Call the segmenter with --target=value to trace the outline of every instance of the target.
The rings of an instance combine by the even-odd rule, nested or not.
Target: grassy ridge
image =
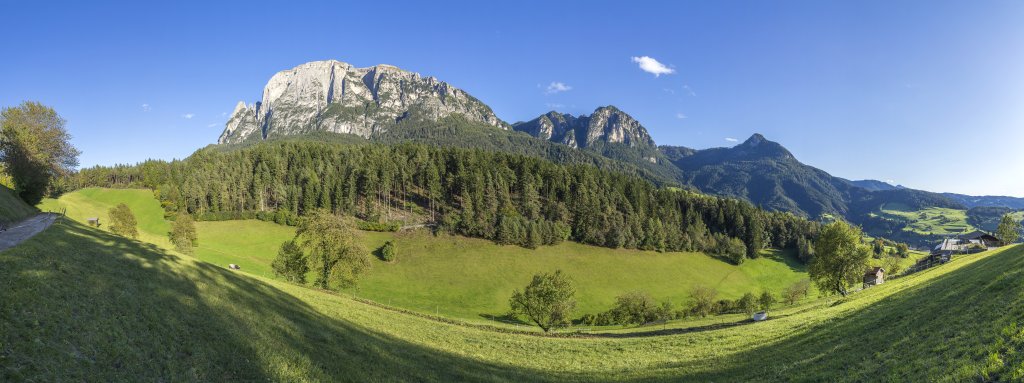
[[[14,191],[4,186],[0,186],[0,222],[16,222],[33,215],[39,211],[28,205],[17,196]]]
[[[386,304],[417,311],[480,322],[486,316],[501,316],[508,312],[508,298],[515,289],[524,287],[534,273],[563,269],[576,282],[579,314],[596,313],[610,308],[616,296],[641,289],[659,300],[668,300],[678,305],[687,301],[690,289],[697,284],[719,289],[721,298],[735,299],[747,292],[770,291],[777,294],[785,287],[807,277],[804,267],[790,252],[765,251],[764,257],[748,261],[738,267],[700,253],[667,253],[605,248],[569,243],[530,250],[515,246],[501,246],[486,240],[452,236],[434,236],[421,231],[397,233],[360,232],[358,236],[368,250],[378,249],[386,240],[395,240],[400,258],[393,264],[375,259],[371,270],[351,293]],[[253,220],[248,221],[198,222],[199,246],[196,250],[196,258],[223,267],[230,263],[239,264],[244,272],[266,277],[272,277],[270,265],[281,243],[294,236],[294,228]],[[152,193],[145,190],[92,188],[69,193],[56,200],[46,200],[43,207],[67,206],[70,218],[85,222],[86,217],[105,216],[107,209],[124,201],[133,209],[139,222],[140,239],[169,248],[166,232],[170,229]]]
[[[760,324],[658,337],[559,339],[500,333],[434,322],[377,308],[339,296],[227,270],[170,253],[151,245],[121,238],[71,222],[51,228],[22,245],[0,253],[0,380],[77,381],[228,381],[251,380],[302,381],[737,381],[760,380],[811,381],[1007,381],[1024,379],[1024,326],[1024,247],[959,257],[950,263],[858,293],[845,300],[824,304]]]

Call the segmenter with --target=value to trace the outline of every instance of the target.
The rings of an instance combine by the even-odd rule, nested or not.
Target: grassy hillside
[[[376,260],[357,288],[345,292],[393,306],[472,321],[507,314],[510,293],[527,285],[533,274],[561,269],[573,279],[577,287],[580,313],[596,313],[610,308],[616,296],[641,289],[659,300],[668,300],[678,305],[687,301],[690,289],[697,284],[717,288],[721,298],[735,299],[747,292],[769,291],[776,293],[807,276],[803,266],[788,252],[766,251],[764,257],[746,262],[738,267],[700,253],[664,253],[596,247],[570,243],[530,250],[515,246],[501,246],[486,240],[452,236],[436,236],[421,231],[397,233],[360,232],[359,236],[367,250],[377,249],[387,240],[396,241],[398,262],[388,263]],[[254,220],[197,222],[199,238],[196,258],[224,267],[230,263],[239,264],[243,272],[272,278],[270,265],[281,243],[294,236],[294,228]],[[80,222],[97,215],[104,217],[106,210],[120,202],[130,205],[139,221],[140,239],[170,248],[165,234],[169,229],[151,192],[137,189],[94,189],[71,192],[56,200],[46,200],[42,206],[66,206],[70,217]]]
[[[28,205],[17,196],[14,191],[4,186],[0,186],[0,222],[16,222],[28,217],[39,211]]]
[[[1024,329],[1019,323],[1024,314],[1024,247],[960,257],[946,265],[892,281],[842,300],[825,303],[765,323],[655,337],[547,338],[490,331],[431,321],[362,304],[347,298],[227,270],[163,251],[152,245],[120,238],[67,220],[18,247],[0,253],[0,380],[73,381],[394,381],[734,381],[757,380],[818,381],[1007,381],[1024,379]]]
[[[166,248],[171,248],[167,234],[170,229],[170,223],[163,218],[164,211],[154,196],[152,190],[132,189],[86,188],[60,196],[59,199],[44,199],[38,207],[43,210],[58,210],[62,208],[67,208],[67,216],[84,224],[88,218],[95,217],[100,219],[100,228],[106,230],[109,222],[109,210],[120,203],[125,203],[131,208],[137,221],[140,240],[160,245]]]
[[[907,207],[901,204],[889,203],[882,207],[881,212],[885,215],[901,217],[910,222],[903,230],[925,235],[932,234],[940,235],[953,234],[958,234],[975,230],[977,229],[967,222],[966,210],[934,207],[916,210]]]

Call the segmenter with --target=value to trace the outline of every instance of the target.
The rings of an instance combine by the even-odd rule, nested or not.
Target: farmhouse
[[[865,272],[863,280],[864,288],[876,285],[882,284],[884,281],[884,269],[880,267],[873,267]]]
[[[959,235],[958,236],[944,239],[943,242],[935,246],[928,258],[929,262],[934,263],[947,263],[954,254],[965,254],[983,251],[993,247],[997,247],[1001,245],[1001,241],[993,235],[980,231]]]
[[[974,232],[958,236],[958,238],[961,242],[969,244],[978,244],[986,248],[997,247],[1001,246],[1001,241],[993,235],[980,231],[976,231]]]

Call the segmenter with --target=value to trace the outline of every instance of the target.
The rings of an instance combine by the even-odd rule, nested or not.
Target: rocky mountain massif
[[[574,116],[553,111],[544,114],[530,121],[513,124],[513,129],[526,133],[534,137],[564,144],[574,148],[584,148],[592,146],[598,143],[620,143],[632,147],[654,148],[655,144],[645,128],[635,119],[613,106],[598,107],[591,115]]]
[[[425,77],[388,65],[359,68],[343,62],[331,60],[311,62],[275,74],[266,84],[261,101],[252,104],[238,103],[218,141],[219,144],[238,143],[248,140],[316,132],[349,133],[367,138],[413,116],[434,120],[457,114],[469,120],[507,130],[508,125],[496,117],[491,108],[465,92],[433,77]]]

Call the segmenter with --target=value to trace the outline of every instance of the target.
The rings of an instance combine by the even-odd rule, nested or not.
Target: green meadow
[[[889,215],[901,217],[911,221],[903,230],[925,235],[933,234],[937,235],[956,234],[978,230],[968,223],[965,210],[933,207],[919,210],[912,210],[902,204],[890,203],[882,207],[881,211],[883,215]]]
[[[505,315],[508,311],[508,299],[512,292],[525,286],[534,274],[561,269],[572,278],[577,288],[578,314],[603,312],[613,305],[616,296],[633,291],[645,291],[659,301],[668,301],[678,306],[687,302],[690,290],[697,285],[712,287],[719,291],[719,298],[735,299],[747,292],[769,291],[778,294],[784,288],[807,277],[805,268],[790,252],[765,251],[762,257],[736,266],[701,253],[665,253],[597,247],[568,242],[532,250],[514,246],[502,246],[486,240],[446,235],[435,236],[423,230],[396,233],[358,232],[367,251],[375,250],[388,240],[396,242],[399,260],[390,263],[374,258],[371,268],[356,287],[344,292],[386,305],[474,322]],[[270,265],[281,243],[294,236],[294,228],[256,220],[198,222],[199,245],[194,258],[222,267],[237,263],[243,272],[269,278],[273,277]],[[67,208],[69,217],[83,223],[87,217],[104,216],[107,210],[122,201],[130,206],[139,222],[140,240],[170,248],[166,235],[169,225],[151,191],[135,189],[110,189],[90,188],[66,194],[56,200],[46,200],[40,207],[47,209]]]
[[[656,336],[617,334],[559,338],[501,332],[426,319],[365,304],[347,297],[230,270],[66,220],[19,246],[0,253],[0,381],[404,381],[585,382],[616,381],[950,381],[1018,381],[1024,378],[1024,293],[1024,246],[956,257],[951,263],[888,282],[842,299],[820,300],[766,322]]]

